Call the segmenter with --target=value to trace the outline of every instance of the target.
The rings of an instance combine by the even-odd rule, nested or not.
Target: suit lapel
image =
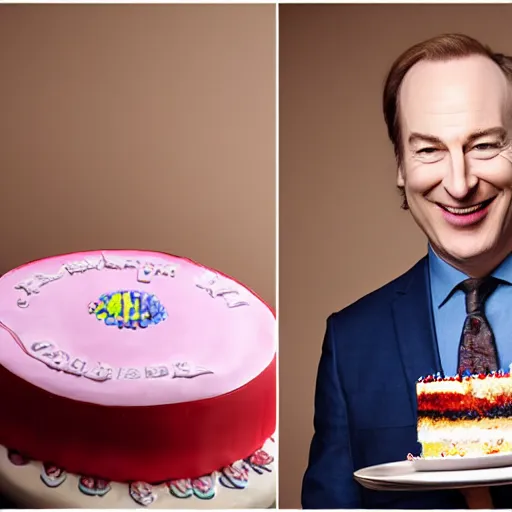
[[[442,371],[437,345],[431,304],[430,285],[428,266],[428,258],[424,257],[401,280],[393,306],[393,313],[399,348],[401,355],[404,372],[407,378],[411,401],[414,411],[416,408],[416,394],[415,383],[419,377],[437,373]]]

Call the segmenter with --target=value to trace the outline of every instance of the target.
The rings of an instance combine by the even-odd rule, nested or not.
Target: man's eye
[[[424,147],[426,148],[422,148],[417,151],[418,154],[432,154],[439,150],[436,149],[438,148],[432,147]]]
[[[495,143],[482,143],[474,146],[474,149],[476,149],[480,151],[484,151],[493,149],[497,149],[499,148],[499,144]]]

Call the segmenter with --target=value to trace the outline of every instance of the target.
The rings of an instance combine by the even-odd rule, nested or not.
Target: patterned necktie
[[[484,311],[485,302],[498,286],[500,280],[490,277],[480,279],[467,279],[457,287],[465,293],[466,305],[466,315],[459,348],[458,369],[459,376],[465,373],[477,374],[493,372],[499,369],[498,356],[494,336]]]

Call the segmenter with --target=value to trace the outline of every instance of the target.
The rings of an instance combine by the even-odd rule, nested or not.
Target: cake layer
[[[447,457],[479,457],[487,455],[502,454],[512,453],[512,440],[508,439],[499,445],[495,444],[489,444],[478,441],[463,441],[455,443],[449,441],[441,442],[428,442],[422,443],[422,456],[427,459]]]
[[[51,393],[76,400],[105,405],[126,406],[160,405],[206,399],[231,392],[246,384],[261,373],[273,360],[276,349],[275,317],[269,308],[250,290],[219,272],[213,271],[186,259],[145,251],[97,251],[54,257],[27,264],[0,277],[0,322],[5,328],[0,334],[0,364],[14,374]],[[65,358],[71,371],[56,371],[47,365],[58,363]],[[102,381],[94,380],[101,372],[110,377]],[[84,376],[88,378],[77,378],[74,371]],[[90,309],[97,304],[97,312]],[[117,327],[125,321],[126,327]]]
[[[438,394],[442,393],[463,394],[470,392],[472,382],[471,379],[466,378],[458,380],[453,379],[446,379],[430,381],[421,381],[417,382],[416,387],[418,396],[425,394]]]
[[[456,393],[443,393],[435,394],[422,394],[417,397],[418,403],[418,417],[443,417],[452,419],[461,418],[466,418],[487,417],[491,418],[500,417],[507,417],[512,415],[512,397],[507,395],[497,395],[491,398],[479,398],[473,395],[463,395]]]
[[[225,395],[200,401],[148,407],[109,407],[77,401],[51,394],[32,385],[0,367],[0,384],[5,391],[2,401],[2,419],[0,423],[0,444],[27,454],[33,459],[50,461],[72,473],[91,475],[121,482],[132,481],[158,482],[167,480],[196,477],[209,473],[246,457],[261,447],[274,432],[276,423],[275,359],[260,375],[241,388]]]
[[[485,419],[475,420],[460,420],[454,421],[443,419],[434,420],[429,418],[424,418],[418,420],[418,440],[422,446],[422,455],[427,458],[431,458],[447,456],[480,456],[488,454],[505,453],[512,453],[512,418]]]
[[[492,399],[497,396],[504,395],[508,395],[512,398],[512,380],[510,372],[499,371],[494,373],[488,374],[472,375],[463,377],[459,376],[455,377],[431,377],[423,378],[417,382],[417,395],[444,394],[444,393],[457,394],[465,394],[472,395],[478,398],[483,398]]]
[[[499,372],[489,375],[479,375],[464,377],[457,377],[420,380],[417,384],[417,395],[418,417],[424,417],[454,419],[467,418],[488,418],[507,417],[512,415],[512,380],[509,373]]]
[[[473,420],[469,419],[456,420],[421,418],[418,421],[418,439],[420,442],[449,441],[457,441],[468,440],[475,441],[479,440],[484,441],[497,441],[507,435],[512,440],[512,417],[508,418],[488,419],[489,418]]]

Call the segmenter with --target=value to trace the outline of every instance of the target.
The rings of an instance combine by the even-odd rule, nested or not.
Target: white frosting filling
[[[502,378],[488,379],[474,379],[472,387],[472,393],[475,398],[487,398],[491,396],[502,395],[510,395],[512,399],[512,378],[500,377]]]
[[[456,393],[463,394],[467,392],[468,386],[466,382],[452,381],[441,381],[437,382],[428,382],[430,383],[419,382],[417,385],[417,394],[426,393]]]
[[[512,441],[512,427],[491,429],[481,428],[475,425],[470,427],[452,427],[440,429],[434,429],[424,426],[418,428],[418,440],[422,443],[445,442],[451,443],[452,442],[458,443],[463,442],[481,442],[482,444],[486,442],[495,442],[501,439],[509,441]]]

